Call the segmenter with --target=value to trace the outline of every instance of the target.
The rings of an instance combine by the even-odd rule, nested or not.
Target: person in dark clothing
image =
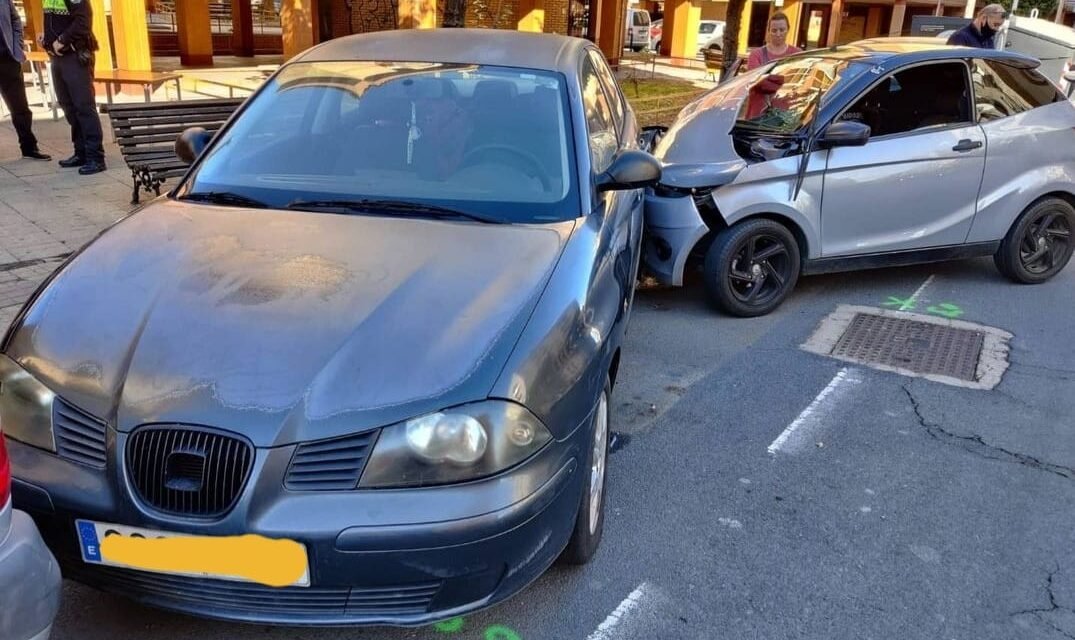
[[[41,44],[53,59],[52,68],[53,83],[58,101],[71,128],[74,155],[58,162],[63,168],[78,167],[81,175],[98,173],[106,169],[103,146],[103,134],[97,111],[93,81],[94,54],[98,46],[92,31],[92,11],[89,0],[43,0],[44,28]]]
[[[29,108],[23,76],[22,65],[26,58],[23,48],[23,24],[12,0],[0,0],[0,95],[11,114],[13,126],[16,130],[21,151],[23,157],[40,160],[51,160],[50,156],[39,151],[36,138],[32,132],[32,113]]]
[[[999,4],[990,4],[980,10],[974,21],[951,35],[947,41],[947,45],[964,46],[977,48],[994,49],[995,45],[994,39],[1003,24],[1005,13],[1003,6]]]

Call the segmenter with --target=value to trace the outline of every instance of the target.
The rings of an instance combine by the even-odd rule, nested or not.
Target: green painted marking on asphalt
[[[937,305],[928,307],[927,312],[943,316],[949,318],[956,318],[963,315],[964,311],[959,306],[949,303],[944,303]]]
[[[464,619],[461,617],[457,617],[451,619],[435,623],[434,627],[438,632],[445,633],[454,633],[460,631],[464,625]]]
[[[901,311],[911,310],[915,308],[916,302],[913,296],[905,299],[894,296],[888,296],[888,300],[882,304],[885,306],[897,307]]]
[[[503,625],[494,625],[485,629],[484,636],[484,640],[522,640],[520,635],[512,629]]]

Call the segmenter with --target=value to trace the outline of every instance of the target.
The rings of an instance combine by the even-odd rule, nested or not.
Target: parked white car
[[[651,23],[650,15],[647,10],[639,9],[628,9],[626,19],[626,30],[624,44],[624,48],[629,48],[636,52],[644,50],[650,47],[651,43],[650,31]]]
[[[712,47],[720,50],[723,45],[723,41],[725,26],[725,22],[716,20],[702,20],[700,24],[697,43],[698,45],[698,55],[701,56],[704,50]]]

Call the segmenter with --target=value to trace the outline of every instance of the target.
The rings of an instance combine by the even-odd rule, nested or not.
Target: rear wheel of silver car
[[[753,219],[721,231],[714,240],[707,253],[704,265],[705,282],[711,298],[718,307],[730,314],[743,317],[753,317],[769,313],[781,304],[796,284],[800,270],[800,255],[798,245],[792,233],[780,223],[766,219]]]
[[[603,534],[605,492],[610,432],[610,384],[607,380],[595,410],[591,428],[587,455],[586,480],[572,535],[559,560],[566,564],[579,565],[588,563],[596,552]]]
[[[1019,217],[1008,233],[994,257],[995,264],[1001,273],[1019,283],[1034,284],[1043,282],[1053,277],[1067,265],[1073,253],[1073,232],[1075,228],[1075,208],[1065,200],[1058,198],[1045,198],[1032,205]]]

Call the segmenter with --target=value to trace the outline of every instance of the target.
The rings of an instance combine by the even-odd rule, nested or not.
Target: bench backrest
[[[213,134],[220,129],[230,116],[243,103],[244,98],[197,100],[163,103],[137,103],[108,105],[107,111],[117,143],[126,162],[130,167],[144,166],[155,172],[175,173],[185,167],[175,154],[174,144],[179,134],[189,127],[202,127]]]

